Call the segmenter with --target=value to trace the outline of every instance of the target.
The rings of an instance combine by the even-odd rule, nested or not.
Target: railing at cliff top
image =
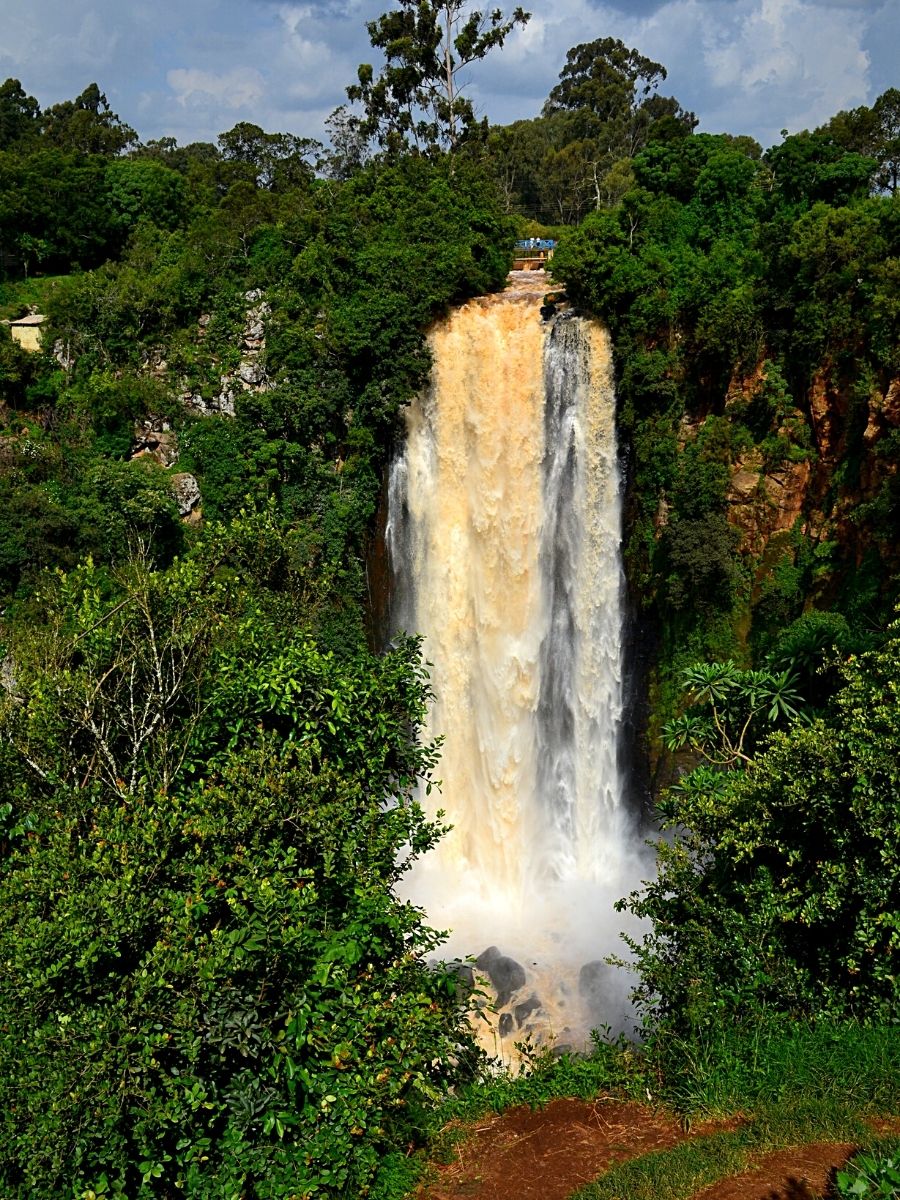
[[[534,238],[516,242],[513,266],[513,270],[532,269],[541,266],[551,259],[557,242],[549,239],[540,239]]]

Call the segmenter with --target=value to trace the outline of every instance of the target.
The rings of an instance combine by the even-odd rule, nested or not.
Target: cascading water
[[[602,326],[568,314],[543,319],[544,273],[515,273],[507,291],[461,306],[431,332],[433,369],[430,387],[408,410],[406,445],[391,468],[386,538],[395,582],[393,625],[423,635],[435,695],[430,733],[443,736],[439,803],[453,829],[415,871],[409,891],[437,927],[450,929],[447,956],[478,956],[490,941],[500,948],[482,960],[509,1012],[500,1018],[500,1033],[548,1038],[574,1040],[592,1023],[622,1024],[626,984],[599,960],[620,948],[611,905],[636,879],[617,751],[622,705],[622,580],[620,549],[621,508],[610,347]]]

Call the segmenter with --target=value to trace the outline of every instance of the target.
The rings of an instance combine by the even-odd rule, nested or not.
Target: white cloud
[[[220,74],[195,68],[178,68],[168,71],[166,78],[180,105],[184,108],[197,99],[204,103],[210,99],[229,109],[236,110],[258,103],[263,99],[266,89],[265,81],[260,73],[254,69],[245,67],[236,67]]]
[[[350,47],[330,22],[325,22],[312,6],[283,4],[276,9],[281,28],[280,43],[275,67],[280,78],[286,82],[286,93],[293,109],[316,107],[324,103],[331,109],[344,100],[344,87],[355,79],[358,60],[357,53],[349,53]],[[364,29],[364,20],[353,17],[353,30]]]
[[[668,66],[667,90],[698,115],[701,129],[751,134],[767,146],[778,140],[782,127],[795,131],[821,124],[840,109],[870,101],[869,59],[863,44],[867,24],[859,5],[812,2],[808,0],[670,0],[650,15],[623,26],[622,39]]]
[[[707,38],[704,57],[712,85],[733,93],[728,105],[733,113],[743,102],[756,120],[765,120],[765,109],[782,114],[776,120],[793,131],[823,123],[839,109],[862,103],[867,97],[869,59],[861,43],[862,29],[857,11],[834,7],[825,9],[797,0],[757,0],[753,5],[741,5],[732,40],[727,43],[721,31],[716,39]]]
[[[879,9],[869,21],[864,43],[869,54],[871,63],[872,94],[877,95],[891,87],[900,87],[900,71],[898,71],[898,56],[900,56],[900,5],[894,0],[884,0]]]

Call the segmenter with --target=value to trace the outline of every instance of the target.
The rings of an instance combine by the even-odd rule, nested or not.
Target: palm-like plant
[[[689,748],[699,753],[714,766],[726,769],[753,766],[753,748],[761,735],[780,722],[801,719],[803,699],[797,689],[797,678],[790,668],[779,671],[766,669],[742,670],[730,659],[723,662],[696,663],[682,671],[681,680],[687,700],[687,710],[665,725],[662,734],[665,747],[673,752]]]

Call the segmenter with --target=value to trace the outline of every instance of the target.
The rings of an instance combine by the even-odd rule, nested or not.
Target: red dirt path
[[[436,1168],[438,1178],[417,1193],[418,1200],[566,1200],[576,1188],[588,1183],[611,1165],[642,1154],[672,1147],[687,1136],[677,1120],[634,1103],[603,1099],[590,1102],[561,1098],[536,1111],[522,1107],[482,1119],[455,1149],[453,1162]],[[698,1127],[693,1133],[708,1132],[711,1127]]]
[[[416,1191],[416,1200],[567,1200],[573,1192],[615,1164],[657,1150],[668,1149],[689,1138],[736,1126],[737,1121],[700,1124],[687,1134],[676,1119],[636,1103],[601,1098],[593,1102],[559,1099],[536,1111],[523,1107],[483,1118],[459,1142],[449,1163],[435,1166],[431,1180]],[[845,1143],[815,1143],[765,1155],[754,1169],[722,1180],[698,1192],[691,1200],[810,1200],[825,1195],[835,1170],[846,1162],[855,1147]],[[898,1130],[898,1121],[888,1119],[876,1125],[885,1132]]]
[[[814,1143],[773,1153],[764,1157],[757,1168],[720,1181],[696,1194],[693,1200],[813,1200],[824,1195],[836,1169],[844,1165],[855,1147],[848,1143]]]

